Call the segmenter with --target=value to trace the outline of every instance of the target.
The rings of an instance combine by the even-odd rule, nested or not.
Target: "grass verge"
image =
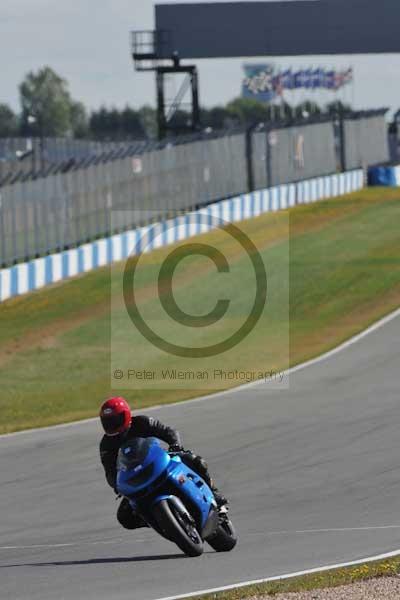
[[[319,589],[333,588],[371,579],[383,577],[396,576],[400,573],[400,556],[385,560],[373,562],[342,568],[329,570],[298,577],[278,580],[210,594],[195,596],[196,600],[242,600],[267,597],[268,598],[283,594],[312,591]]]
[[[400,190],[374,188],[338,198],[259,217],[240,224],[240,228],[250,237],[269,266],[268,274],[270,294],[269,307],[265,319],[237,349],[223,356],[224,365],[231,368],[240,363],[243,368],[287,368],[328,350],[359,331],[400,305],[400,237],[397,229],[400,218]],[[102,399],[113,392],[110,375],[112,361],[110,331],[111,319],[120,331],[121,352],[134,342],[135,358],[144,367],[169,367],[170,359],[150,347],[145,347],[139,335],[126,327],[119,283],[124,265],[115,265],[110,285],[110,268],[105,268],[26,296],[14,299],[0,305],[0,433],[53,424],[94,416]],[[216,297],[223,297],[213,264],[201,257],[191,259],[176,271],[176,301],[191,314],[203,314],[204,306],[212,308]],[[228,257],[243,285],[230,291],[236,296],[237,305],[231,316],[233,324],[247,309],[248,289],[251,297],[251,271],[243,256],[220,230],[197,239],[219,247]],[[193,390],[174,388],[154,389],[124,390],[124,395],[139,407],[188,399],[208,391],[198,388]],[[159,264],[171,250],[163,248],[147,255],[138,290],[139,307],[157,321],[155,293],[149,282]],[[231,387],[237,382],[221,382],[220,389]]]

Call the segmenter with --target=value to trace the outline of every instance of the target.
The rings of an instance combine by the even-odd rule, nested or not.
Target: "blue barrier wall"
[[[0,271],[0,302],[15,296],[20,295],[92,270],[127,258],[138,246],[138,242],[144,238],[151,228],[152,233],[146,251],[197,235],[199,231],[195,215],[209,215],[209,224],[200,228],[202,232],[213,229],[212,216],[227,222],[235,222],[258,216],[262,214],[345,194],[362,188],[364,184],[362,169],[349,172],[311,179],[296,183],[282,185],[240,196],[212,204],[198,211],[179,216],[172,220],[118,234],[66,251],[16,265]]]
[[[400,186],[400,166],[376,166],[368,168],[368,184],[371,186],[386,186],[390,187],[395,186]]]

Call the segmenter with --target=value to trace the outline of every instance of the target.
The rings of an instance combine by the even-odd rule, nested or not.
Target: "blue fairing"
[[[139,438],[125,444],[119,452],[118,463],[117,488],[120,493],[130,499],[131,503],[135,505],[138,499],[143,502],[147,496],[153,505],[174,495],[174,488],[181,497],[188,500],[188,506],[194,504],[201,517],[201,524],[204,528],[209,516],[211,508],[216,506],[213,493],[201,477],[183,463],[179,456],[170,456],[159,444],[154,438]]]
[[[200,510],[202,515],[202,526],[204,527],[210,512],[211,506],[215,506],[215,500],[211,490],[201,477],[183,463],[179,457],[176,456],[171,459],[167,469],[169,481],[174,482],[175,486],[185,493],[188,498],[195,502],[197,506]]]

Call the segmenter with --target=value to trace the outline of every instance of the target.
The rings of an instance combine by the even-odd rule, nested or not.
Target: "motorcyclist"
[[[169,445],[169,451],[178,453],[184,463],[198,473],[212,489],[215,499],[219,508],[227,505],[228,501],[217,489],[209,474],[207,465],[204,459],[190,451],[183,449],[179,432],[172,428],[165,425],[156,419],[142,415],[133,417],[128,402],[122,397],[113,397],[103,403],[100,410],[100,418],[105,434],[100,443],[100,455],[102,464],[104,468],[107,481],[116,493],[117,459],[119,450],[122,444],[130,439],[138,437],[156,437]],[[127,529],[135,529],[146,525],[142,518],[136,513],[132,509],[128,499],[124,498],[120,504],[117,513],[117,519],[122,526]]]

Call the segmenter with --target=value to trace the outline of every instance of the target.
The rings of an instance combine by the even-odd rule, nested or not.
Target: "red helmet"
[[[132,417],[130,407],[126,400],[122,397],[114,397],[105,401],[102,405],[100,411],[100,419],[106,435],[113,436],[126,431],[129,429]]]

